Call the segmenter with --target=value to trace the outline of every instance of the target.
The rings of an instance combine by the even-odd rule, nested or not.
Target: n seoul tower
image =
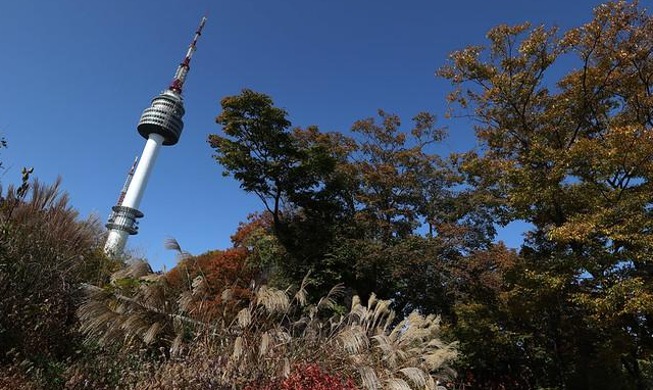
[[[153,99],[150,106],[144,110],[137,127],[139,134],[147,140],[135,171],[131,171],[125,184],[127,188],[123,198],[122,193],[117,205],[112,207],[112,212],[106,225],[110,231],[103,251],[110,255],[118,255],[123,252],[128,236],[137,234],[138,230],[136,219],[143,217],[143,213],[138,210],[141,200],[161,145],[175,145],[179,140],[183,127],[182,118],[185,112],[182,95],[182,91],[190,66],[191,59],[207,18],[203,16],[192,41],[183,60],[178,67],[172,81],[167,89]]]

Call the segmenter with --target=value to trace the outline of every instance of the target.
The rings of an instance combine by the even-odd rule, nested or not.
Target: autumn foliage
[[[94,274],[76,254],[102,267],[112,266],[95,250],[92,223],[79,222],[63,200],[37,192],[46,202],[28,202],[21,187],[0,200],[0,309],[0,344],[11,351],[1,356],[0,386],[82,389],[86,388],[299,390],[310,389],[479,389],[500,390],[545,389],[613,389],[644,390],[653,388],[653,100],[653,16],[637,2],[615,1],[595,7],[592,20],[568,31],[528,23],[496,26],[488,32],[486,42],[453,52],[436,73],[450,82],[449,113],[454,120],[461,115],[474,119],[476,148],[446,156],[439,153],[447,134],[431,113],[421,112],[406,120],[385,110],[353,123],[349,132],[325,132],[316,126],[292,127],[287,110],[275,106],[271,97],[249,89],[221,100],[222,109],[216,120],[223,130],[207,138],[216,160],[243,188],[261,199],[262,209],[242,223],[232,237],[233,247],[191,256],[172,240],[167,245],[179,255],[175,268],[157,275],[142,261],[109,275],[108,268]],[[497,229],[513,223],[523,228],[523,244],[513,249],[496,240]],[[44,224],[57,225],[53,236]]]
[[[238,308],[238,302],[246,301],[249,297],[248,286],[255,274],[253,267],[247,264],[248,249],[240,247],[219,251],[213,251],[200,255],[182,259],[176,266],[164,275],[165,281],[173,291],[181,291],[194,288],[201,279],[201,289],[196,289],[192,304],[188,309],[188,313],[191,317],[203,319],[209,321],[229,314],[225,312],[232,312]],[[231,298],[225,306],[225,301],[221,294],[229,288]]]
[[[350,378],[345,380],[335,375],[331,375],[325,372],[316,364],[307,364],[295,368],[295,369],[288,377],[261,385],[249,385],[243,390],[357,390],[354,381]]]

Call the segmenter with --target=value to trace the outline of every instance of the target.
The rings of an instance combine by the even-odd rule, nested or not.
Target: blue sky
[[[244,87],[270,94],[278,105],[286,109],[295,126],[317,125],[324,131],[347,131],[355,120],[373,116],[379,108],[401,115],[406,121],[419,111],[435,112],[451,135],[438,151],[445,154],[476,146],[470,122],[444,118],[445,96],[451,85],[433,76],[451,51],[473,44],[483,44],[486,31],[496,24],[528,21],[569,28],[591,20],[591,9],[602,2],[591,0],[461,0],[457,1],[267,0],[214,1],[182,0],[44,1],[5,1],[0,7],[0,89],[0,133],[6,137],[10,147],[0,153],[5,168],[0,174],[0,184],[18,183],[21,166],[33,166],[40,181],[51,182],[61,175],[64,188],[83,217],[94,213],[104,221],[118,196],[127,171],[135,156],[140,154],[145,142],[135,130],[140,114],[154,96],[167,87],[203,13],[210,16],[193,60],[185,91],[185,127],[179,145],[162,149],[140,207],[144,214],[139,235],[131,237],[127,247],[148,258],[155,269],[175,266],[175,255],[162,247],[166,237],[174,237],[192,254],[230,246],[229,237],[250,212],[262,209],[258,199],[241,191],[234,179],[223,176],[206,142],[207,135],[221,131],[214,121],[221,97],[237,94]],[[519,225],[506,229],[500,237],[515,247],[521,240]]]

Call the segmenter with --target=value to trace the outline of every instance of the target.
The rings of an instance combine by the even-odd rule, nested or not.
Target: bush
[[[81,298],[80,283],[89,282],[100,284],[111,274],[113,263],[104,257],[100,249],[101,229],[97,219],[79,221],[77,212],[68,205],[68,197],[59,190],[60,180],[49,186],[37,182],[27,185],[29,171],[24,171],[24,183],[17,188],[9,187],[0,199],[0,350],[5,352],[0,357],[0,365],[20,364],[38,382],[49,388],[56,388],[59,374],[63,373],[62,362],[72,356],[81,338],[77,332],[76,308]]]
[[[306,364],[297,367],[288,377],[271,382],[262,386],[258,385],[248,385],[244,390],[357,390],[354,381],[350,378],[344,380],[340,377],[326,373],[316,364]]]

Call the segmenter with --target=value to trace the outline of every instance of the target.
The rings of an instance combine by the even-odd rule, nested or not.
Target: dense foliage
[[[223,100],[223,113],[217,118],[225,133],[208,138],[226,172],[241,182],[243,189],[265,197],[257,183],[275,183],[272,233],[283,250],[268,272],[297,282],[308,269],[319,287],[342,281],[351,295],[367,296],[373,291],[392,301],[395,308],[405,313],[415,309],[442,314],[450,323],[450,334],[460,340],[463,356],[459,364],[460,384],[484,388],[648,388],[652,386],[653,298],[651,266],[651,202],[653,82],[653,18],[635,3],[620,1],[596,7],[593,21],[564,33],[540,25],[497,26],[488,33],[489,44],[456,51],[437,73],[455,86],[449,97],[453,115],[461,110],[475,118],[479,148],[444,159],[433,153],[432,147],[446,136],[428,112],[415,115],[412,128],[404,129],[399,117],[379,110],[378,117],[357,121],[350,135],[292,128],[285,111],[275,108],[270,97],[249,90]],[[529,225],[525,243],[517,253],[493,242],[496,227],[516,221]],[[260,126],[275,121],[282,126]],[[283,166],[290,169],[260,169]]]
[[[518,374],[523,386],[583,388],[650,388],[653,318],[651,213],[653,105],[653,18],[633,4],[617,1],[596,8],[594,21],[561,35],[554,29],[532,28],[528,25],[495,27],[488,35],[490,42],[488,48],[474,47],[452,54],[449,64],[439,71],[457,86],[450,100],[472,110],[480,123],[475,130],[484,149],[460,156],[461,170],[475,190],[491,197],[500,221],[526,220],[533,226],[515,264],[517,273],[503,280],[496,298],[501,305],[463,306],[463,317],[487,317],[492,322],[505,318],[505,329],[493,338],[502,343],[510,330],[511,342],[520,346],[501,366],[488,366],[478,373],[487,379]],[[573,55],[576,67],[552,82],[552,67]]]
[[[474,117],[477,147],[464,153],[441,157],[436,151],[447,135],[430,113],[417,113],[409,123],[386,111],[354,123],[349,133],[323,132],[316,126],[293,128],[286,111],[275,106],[271,97],[249,89],[223,99],[218,121],[223,133],[208,136],[216,160],[245,190],[259,197],[264,211],[252,214],[232,236],[233,247],[191,257],[172,239],[167,245],[179,254],[178,265],[167,273],[153,273],[146,262],[131,261],[129,267],[105,258],[97,248],[100,231],[94,221],[80,221],[56,186],[28,185],[29,170],[22,185],[3,192],[0,207],[0,388],[133,389],[441,389],[442,384],[455,389],[653,389],[653,182],[653,18],[635,2],[617,1],[596,7],[592,21],[565,32],[543,26],[499,25],[488,32],[486,46],[472,46],[453,53],[436,74],[451,81],[450,114]],[[496,228],[514,222],[526,224],[524,245],[514,250],[495,240]]]

